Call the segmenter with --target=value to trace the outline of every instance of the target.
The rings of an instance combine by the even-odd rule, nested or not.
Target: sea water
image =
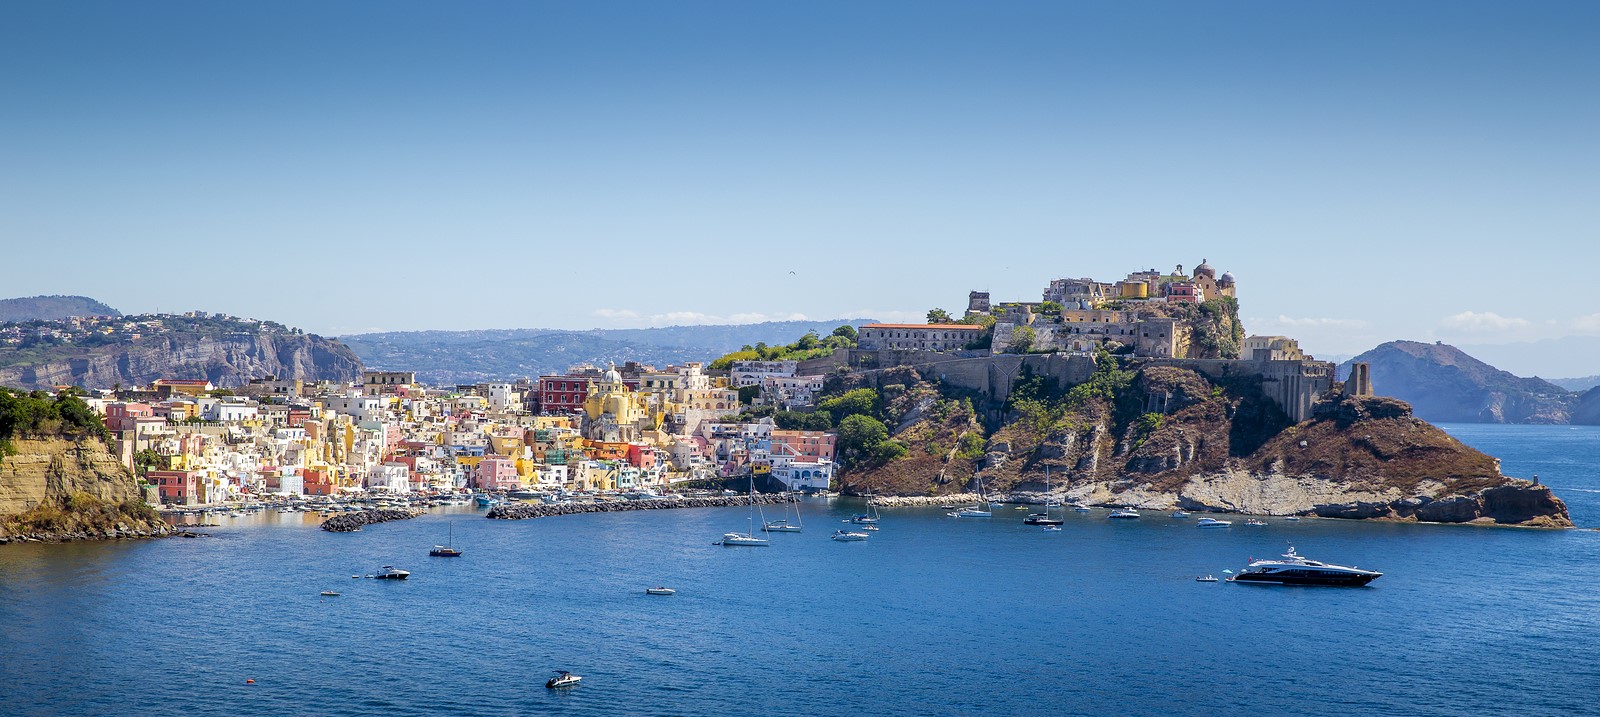
[[[870,541],[846,543],[827,538],[860,503],[815,500],[802,505],[805,532],[772,534],[769,548],[715,547],[720,534],[749,526],[744,508],[645,511],[495,522],[464,506],[340,535],[319,531],[316,516],[267,514],[226,520],[205,539],[0,547],[0,714],[614,715],[1325,714],[1455,715],[1468,713],[1569,715],[1600,712],[1600,533],[1305,519],[1209,531],[1150,510],[1139,521],[1108,521],[1104,510],[1068,514],[1059,533],[1022,525],[1026,510],[996,508],[992,519],[955,519],[935,509],[889,509]],[[1502,458],[1508,475],[1538,475],[1566,499],[1581,526],[1600,526],[1600,429],[1559,427],[1447,426],[1454,436]],[[1360,589],[1290,588],[1195,582],[1292,545],[1309,557],[1383,571],[1384,577]],[[545,690],[544,681],[559,668],[585,677],[576,689]],[[413,571],[407,582],[355,578],[390,564]],[[428,558],[450,529],[462,558]],[[678,589],[671,598],[645,595],[656,584]]]

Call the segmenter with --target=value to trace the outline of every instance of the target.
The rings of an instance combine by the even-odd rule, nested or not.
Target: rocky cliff
[[[1504,423],[1567,423],[1572,419],[1571,408],[1575,396],[1561,387],[1537,378],[1522,378],[1484,363],[1452,346],[1408,341],[1394,341],[1379,346],[1352,359],[1369,364],[1375,394],[1398,398],[1411,404],[1418,416],[1430,421]],[[1347,361],[1341,368],[1341,376],[1349,370]]]
[[[14,438],[6,442],[4,455],[0,457],[0,540],[25,535],[49,538],[74,537],[133,537],[139,535],[166,534],[167,526],[143,503],[131,472],[97,439]]]
[[[0,366],[0,385],[33,389],[48,388],[55,385],[78,385],[90,388],[143,385],[160,378],[206,379],[219,387],[237,387],[256,377],[275,376],[284,379],[350,381],[360,378],[363,364],[353,351],[339,341],[312,335],[281,333],[231,333],[214,335],[182,332],[171,332],[110,345],[47,356],[35,361]]]
[[[924,496],[970,490],[975,472],[988,491],[1042,491],[1047,469],[1055,489],[1071,499],[1097,504],[1287,515],[1505,524],[1550,527],[1571,526],[1565,504],[1546,487],[1501,475],[1497,460],[1467,446],[1411,414],[1410,405],[1396,399],[1326,396],[1312,420],[1294,424],[1263,394],[1256,379],[1213,380],[1191,370],[1171,367],[1115,368],[1107,361],[1088,383],[1064,388],[1026,377],[989,425],[981,457],[974,460],[951,447],[965,417],[928,414],[901,422],[892,435],[909,448],[904,458],[848,472],[840,478],[847,491]],[[899,378],[907,387],[888,411],[907,416],[905,402],[923,400],[940,388],[916,375]]]

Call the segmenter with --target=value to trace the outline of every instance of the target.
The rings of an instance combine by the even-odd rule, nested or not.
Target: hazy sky
[[[1354,353],[1393,337],[1475,344],[1600,333],[1600,306],[1583,274],[1600,263],[1600,3],[1348,2],[647,2],[117,2],[0,3],[0,229],[7,296],[80,292],[129,312],[204,309],[278,320],[323,333],[433,328],[626,326],[796,317],[917,318],[932,305],[959,311],[973,287],[1003,299],[1035,299],[1051,277],[1119,278],[1130,270],[1209,262],[1236,274],[1249,330],[1299,336],[1312,352]]]

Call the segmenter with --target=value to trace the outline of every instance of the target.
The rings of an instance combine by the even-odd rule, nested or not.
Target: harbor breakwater
[[[342,514],[331,517],[322,522],[320,526],[322,530],[332,532],[351,532],[360,530],[361,526],[395,520],[403,520],[417,517],[424,514],[424,510],[416,509],[369,509],[356,512]]]
[[[486,516],[491,519],[516,520],[576,514],[665,509],[742,506],[751,504],[750,496],[731,496],[729,497],[671,498],[630,501],[610,501],[554,504],[539,504],[521,503],[503,504],[492,507]],[[756,494],[753,499],[755,504],[768,505],[790,502],[794,499],[784,494]]]

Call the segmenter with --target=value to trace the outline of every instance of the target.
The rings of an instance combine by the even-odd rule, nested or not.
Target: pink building
[[[643,469],[648,469],[656,466],[656,452],[651,446],[635,443],[630,443],[627,450],[627,460],[631,466]]]
[[[107,404],[105,410],[106,424],[109,429],[115,431],[133,430],[139,418],[149,419],[154,417],[154,410],[149,404],[125,402]]]
[[[1174,282],[1168,285],[1167,301],[1171,303],[1200,303],[1200,299],[1197,285],[1191,282]]]
[[[146,476],[146,480],[157,487],[161,502],[165,504],[194,505],[199,501],[197,475],[190,471],[149,471]]]
[[[492,457],[485,458],[478,463],[477,470],[477,488],[484,490],[518,490],[522,487],[520,479],[517,473],[515,462],[508,458]]]
[[[771,436],[771,449],[772,454],[791,455],[799,460],[814,461],[834,460],[836,434],[818,431],[774,430]]]

